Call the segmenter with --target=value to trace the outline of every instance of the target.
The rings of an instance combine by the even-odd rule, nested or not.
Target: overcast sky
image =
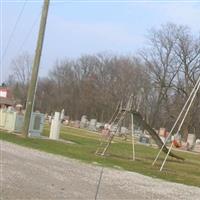
[[[178,1],[174,2],[164,1],[153,1],[149,2],[129,1],[102,2],[98,1],[58,1],[52,0],[50,5],[41,64],[40,75],[45,76],[52,67],[57,59],[63,59],[67,57],[72,58],[78,57],[81,55],[107,51],[119,54],[132,54],[145,45],[147,32],[152,27],[158,28],[162,24],[169,22],[189,26],[194,34],[198,34],[200,30],[200,1]],[[0,9],[1,22],[1,82],[5,80],[9,71],[11,61],[23,52],[27,52],[33,55],[35,50],[41,10],[43,1],[17,1],[1,0],[1,11]],[[24,5],[24,9],[20,19],[17,24],[16,28],[11,38],[10,36],[16,23],[16,20]]]

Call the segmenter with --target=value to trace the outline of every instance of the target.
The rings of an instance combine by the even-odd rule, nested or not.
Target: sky
[[[93,54],[101,52],[109,52],[117,54],[132,55],[147,44],[147,37],[148,31],[152,28],[158,28],[163,24],[170,22],[189,26],[194,34],[200,33],[200,1],[166,1],[162,0],[158,1],[108,1],[99,0],[87,1],[83,1],[51,0],[48,17],[40,67],[39,76],[48,76],[48,71],[52,69],[56,61],[67,58],[76,58],[82,55],[89,54]],[[6,80],[11,70],[11,61],[16,58],[21,54],[25,52],[34,55],[39,27],[40,17],[43,1],[37,0],[0,0],[1,42],[1,63],[0,68],[1,78],[0,83]],[[21,12],[21,18],[17,19]]]

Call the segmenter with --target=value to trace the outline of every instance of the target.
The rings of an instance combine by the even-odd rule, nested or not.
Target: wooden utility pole
[[[131,130],[132,136],[132,154],[133,152],[132,158],[134,162],[135,160],[135,144],[134,131],[134,118],[132,112],[131,115],[131,125],[132,123],[131,128],[132,132]]]
[[[26,104],[26,108],[22,133],[23,136],[26,137],[28,136],[30,122],[32,110],[33,110],[35,95],[37,81],[41,55],[44,37],[46,25],[47,18],[50,0],[44,0],[43,8],[41,17],[39,33],[38,34],[37,47],[35,51],[34,63],[33,64],[32,70],[31,79],[28,91],[28,95]]]

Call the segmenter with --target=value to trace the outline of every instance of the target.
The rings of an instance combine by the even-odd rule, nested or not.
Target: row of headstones
[[[194,150],[192,151],[200,152],[200,139],[196,139],[195,135],[193,134],[188,134],[187,142],[186,143],[188,147],[188,150]]]
[[[85,128],[91,131],[97,131],[103,129],[101,128],[105,128],[106,124],[104,123],[99,122],[95,119],[88,120],[86,115],[84,115],[81,117],[80,124],[80,128]],[[130,131],[125,127],[121,127],[120,133],[122,134],[126,134]],[[111,132],[112,131],[114,132],[117,128],[116,124],[115,126],[114,124],[111,128]]]
[[[63,112],[55,112],[54,116],[51,119],[50,135],[49,136],[50,139],[58,140],[59,139],[61,123],[64,118],[64,110],[61,111]],[[98,122],[97,121],[96,119],[92,119],[89,121],[88,122],[86,115],[82,116],[81,121],[76,121],[76,123],[74,125],[81,128],[87,128],[92,131],[97,131],[97,129],[101,126],[103,126],[103,124]]]
[[[190,150],[198,152],[200,152],[200,139],[196,139],[195,135],[193,134],[188,134],[187,142],[182,142],[182,145],[181,149],[186,150]],[[167,132],[165,128],[160,128],[159,132],[158,133],[162,141],[165,142],[166,139],[169,133],[170,132]],[[168,140],[168,143],[172,142],[171,141],[170,137]],[[180,138],[179,138],[180,140],[182,139]]]
[[[86,128],[91,131],[96,131],[102,126],[104,126],[104,124],[99,122],[95,119],[88,120],[86,115],[84,115],[81,117],[80,124],[80,128]]]
[[[59,139],[60,131],[61,122],[63,118],[64,112],[63,110],[61,113],[57,112],[55,112],[55,114],[52,120],[51,125],[50,134],[49,138],[52,139]],[[104,124],[99,122],[95,119],[88,120],[86,115],[84,115],[81,117],[81,121],[79,123],[79,127],[82,128],[86,128],[89,130],[93,131],[97,131],[99,128],[104,126]],[[200,152],[200,140],[198,139],[197,139],[194,146],[193,151]],[[149,138],[145,137],[146,136],[141,136],[139,140],[142,143],[149,143]],[[123,133],[127,133],[128,129],[124,127],[123,127],[121,131]],[[189,134],[188,142],[191,143],[193,138],[192,139],[193,135],[191,137]]]
[[[0,128],[10,132],[21,133],[22,131],[24,119],[24,114],[21,112],[17,112],[19,111],[11,107],[8,108],[0,109]],[[45,115],[39,112],[33,112],[31,116],[30,124],[29,129],[29,136],[34,137],[39,137],[41,134],[43,130],[44,121]]]
[[[64,110],[61,111],[63,112],[55,112],[54,116],[51,119],[50,135],[49,136],[50,139],[58,140],[60,135],[60,130],[61,124],[64,118]],[[99,122],[98,123],[96,119],[91,119],[90,121],[88,120],[86,115],[84,115],[83,117],[82,115],[81,121],[76,121],[76,123],[74,125],[80,128],[85,128],[91,131],[98,131],[100,128],[101,127],[103,128],[105,124]],[[127,133],[128,129],[126,127],[122,127],[121,129],[121,133]],[[114,126],[113,129],[115,128]]]

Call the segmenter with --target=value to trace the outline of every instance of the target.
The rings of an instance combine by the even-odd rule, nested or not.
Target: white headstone
[[[57,140],[59,139],[60,131],[61,122],[60,118],[60,114],[59,112],[55,112],[55,114],[51,124],[50,134],[49,138],[52,139]]]
[[[80,128],[86,128],[88,120],[87,121],[87,116],[85,115],[84,114],[81,118],[80,124]]]
[[[195,145],[193,149],[193,151],[198,152],[200,153],[200,139],[197,139],[195,143]]]
[[[65,114],[65,110],[63,108],[61,112],[60,119],[61,121],[64,120]]]
[[[121,127],[121,134],[128,134],[128,129],[125,127]]]
[[[94,131],[96,131],[96,126],[97,120],[95,119],[91,119],[89,125],[89,130]]]
[[[96,124],[96,128],[99,129],[101,127],[103,127],[103,123],[97,122]]]
[[[189,143],[189,147],[193,146],[195,142],[195,135],[193,134],[188,134],[187,142]]]

